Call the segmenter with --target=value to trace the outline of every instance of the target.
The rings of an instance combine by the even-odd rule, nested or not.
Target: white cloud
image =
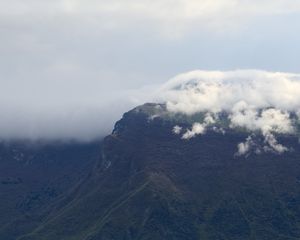
[[[245,105],[242,109],[236,110],[235,106],[230,116],[229,117],[231,121],[231,127],[244,127],[252,131],[259,130],[264,134],[271,132],[280,133],[291,133],[293,130],[292,121],[290,118],[290,114],[274,108],[263,110],[259,114],[259,110],[250,108]]]
[[[254,145],[255,145],[253,141],[251,136],[249,136],[246,140],[245,142],[239,143],[237,147],[238,147],[238,152],[236,154],[237,156],[241,156],[249,153],[249,152]]]
[[[269,144],[263,148],[265,149],[263,150],[268,151],[273,151],[280,154],[285,152],[289,151],[289,149],[281,144],[279,144],[273,133],[268,132],[264,134],[265,139],[265,143]]]
[[[204,111],[218,112],[223,110],[232,111],[241,104],[246,105],[248,109],[254,108],[255,109],[271,107],[283,110],[295,110],[300,109],[300,75],[298,74],[258,71],[259,70],[239,70],[235,71],[194,71],[178,75],[165,84],[160,90],[167,96],[163,99],[167,102],[168,110],[175,112],[182,112],[188,114]]]
[[[173,130],[172,130],[174,134],[178,135],[179,134],[181,133],[182,129],[183,128],[177,125],[175,126],[174,126]]]
[[[200,135],[205,134],[208,127],[216,122],[216,120],[217,116],[210,113],[207,113],[204,118],[203,123],[195,123],[193,124],[192,129],[188,129],[182,136],[182,139],[187,139],[187,140],[197,136],[198,135]],[[182,129],[182,127],[178,133],[179,135]],[[213,129],[216,131],[221,131],[218,129]],[[176,127],[176,125],[173,130],[173,132]]]
[[[204,125],[200,123],[194,123],[191,129],[189,129],[182,135],[182,139],[186,139],[187,140],[192,138],[196,136],[197,135],[204,134],[206,129]]]
[[[203,123],[195,123],[197,127],[194,126],[183,135],[183,139],[189,139],[199,134],[204,134],[208,126],[215,123],[218,115],[222,112],[227,112],[231,128],[242,127],[252,132],[259,131],[264,138],[264,147],[258,146],[250,136],[243,142],[238,145],[238,155],[243,155],[247,153],[256,146],[254,150],[258,153],[261,147],[265,151],[272,151],[278,153],[288,152],[288,148],[278,143],[275,134],[293,134],[295,131],[295,117],[291,117],[291,112],[298,113],[300,108],[300,75],[288,73],[280,73],[251,70],[238,70],[240,71],[221,72],[195,71],[179,75],[164,85],[160,90],[166,96],[162,99],[167,103],[167,109],[172,112],[180,112],[188,115],[200,112],[208,112]]]
[[[259,154],[263,152],[270,152],[278,154],[282,154],[282,153],[290,151],[291,149],[279,143],[273,133],[269,132],[263,134],[264,139],[262,143],[258,137],[254,135],[251,135],[246,138],[245,142],[242,142],[237,145],[237,149],[238,149],[235,155],[238,156],[247,156],[252,153]]]
[[[244,105],[243,107],[239,106],[238,108],[234,107],[234,111],[229,117],[231,121],[231,127],[243,127],[249,130],[254,131],[260,130],[264,138],[264,143],[268,145],[263,147],[264,151],[273,151],[280,154],[288,151],[288,148],[278,143],[274,133],[280,133],[282,134],[293,133],[294,128],[293,123],[288,112],[284,112],[280,110],[271,108],[271,109],[262,110],[260,114],[258,110],[251,109],[247,109],[246,105],[238,103],[237,105]],[[254,144],[251,138],[248,138],[246,142],[238,144],[238,155],[243,155],[251,150]]]

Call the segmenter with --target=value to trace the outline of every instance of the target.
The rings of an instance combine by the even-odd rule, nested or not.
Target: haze
[[[1,115],[0,128],[0,138],[5,139],[66,139],[89,140],[102,136],[110,132],[115,121],[121,117],[122,113],[139,104],[153,99],[152,93],[169,79],[180,73],[196,69],[211,70],[261,69],[273,72],[286,72],[299,73],[300,7],[300,2],[295,0],[204,0],[200,1],[166,0],[109,0],[87,1],[79,0],[25,0],[0,1],[0,110]]]

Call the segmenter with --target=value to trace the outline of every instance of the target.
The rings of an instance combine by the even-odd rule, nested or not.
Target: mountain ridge
[[[122,119],[116,123],[114,131],[102,141],[100,149],[95,145],[96,159],[82,178],[74,184],[72,189],[54,204],[55,211],[41,218],[40,224],[18,236],[17,240],[50,240],[54,239],[75,240],[146,240],[155,239],[178,240],[184,239],[191,240],[205,239],[210,240],[259,239],[292,240],[300,237],[300,210],[298,206],[300,201],[300,149],[297,136],[289,135],[278,136],[279,141],[295,150],[279,154],[266,152],[235,157],[237,145],[248,136],[248,132],[240,131],[228,131],[224,134],[208,129],[205,134],[196,136],[188,140],[183,139],[173,132],[174,125],[182,122],[165,120],[159,117],[151,118],[152,114],[138,110],[145,107],[155,112],[155,105],[148,104],[125,113]],[[183,123],[183,126],[190,127],[190,123]]]

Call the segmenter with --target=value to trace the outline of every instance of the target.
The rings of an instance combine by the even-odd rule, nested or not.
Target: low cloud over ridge
[[[169,110],[181,112],[189,114],[207,110],[214,112],[225,110],[232,110],[242,103],[254,109],[272,107],[283,110],[296,111],[300,108],[300,74],[260,71],[256,70],[218,71],[201,71],[199,70],[181,74],[172,79],[164,85],[161,89],[166,95],[165,99]]]
[[[289,150],[278,142],[274,134],[290,134],[295,132],[295,128],[299,121],[300,101],[300,75],[296,74],[253,70],[223,71],[194,71],[178,75],[163,86],[160,90],[165,93],[164,101],[166,102],[168,110],[172,112],[180,112],[189,115],[201,112],[205,112],[217,116],[222,112],[227,112],[231,128],[240,127],[244,128],[252,132],[259,131],[264,138],[264,145],[262,146],[254,141],[252,136],[248,137],[245,142],[238,145],[238,155],[243,155],[253,150],[257,153],[272,151],[278,153],[282,153]],[[201,123],[194,123],[192,129],[187,129],[182,136],[183,139],[188,139],[205,133],[205,128],[210,125],[205,122]]]
[[[279,144],[274,136],[278,133],[288,134],[294,131],[294,125],[300,115],[300,74],[270,72],[254,70],[222,71],[194,71],[181,74],[159,87],[155,86],[137,90],[113,92],[109,99],[101,94],[92,93],[88,99],[85,93],[77,94],[76,98],[57,94],[47,98],[40,102],[36,102],[36,97],[21,96],[22,92],[18,92],[19,99],[3,95],[0,104],[2,115],[0,126],[0,139],[47,139],[54,140],[58,139],[67,140],[71,139],[88,141],[108,134],[111,130],[115,121],[119,119],[124,112],[137,105],[147,102],[155,102],[166,103],[168,111],[179,112],[189,115],[199,112],[207,112],[204,121],[200,123],[195,123],[188,129],[184,129],[180,126],[174,127],[174,133],[179,135],[186,140],[205,133],[208,127],[221,134],[225,134],[225,129],[214,127],[220,112],[225,111],[229,113],[230,127],[241,127],[246,128],[250,131],[260,131],[265,138],[263,149],[279,152],[284,152],[289,149]],[[256,145],[255,138],[253,136],[239,145],[240,153],[246,154]],[[294,113],[292,118],[290,112]]]

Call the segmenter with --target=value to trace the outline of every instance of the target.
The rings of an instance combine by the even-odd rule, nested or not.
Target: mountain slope
[[[24,141],[20,142],[0,143],[0,239],[10,240],[14,240],[19,236],[31,231],[37,227],[50,213],[55,214],[55,208],[58,208],[57,202],[75,188],[88,174],[98,158],[100,147],[100,141],[89,143],[64,143],[60,142],[54,143],[31,143]]]
[[[296,135],[284,135],[278,136],[279,141],[294,150],[279,154],[269,152],[236,157],[237,144],[245,140],[249,133],[240,130],[226,129],[226,134],[208,130],[206,134],[185,141],[171,131],[176,123],[189,128],[190,122],[180,116],[166,117],[156,116],[158,105],[148,104],[126,113],[117,124],[113,133],[104,140],[98,162],[89,175],[71,192],[55,203],[57,210],[42,220],[39,226],[19,237],[18,240],[50,240],[54,239],[75,240],[147,240],[153,239],[180,240],[209,239],[213,240],[256,239],[292,240],[300,238],[300,148]]]

